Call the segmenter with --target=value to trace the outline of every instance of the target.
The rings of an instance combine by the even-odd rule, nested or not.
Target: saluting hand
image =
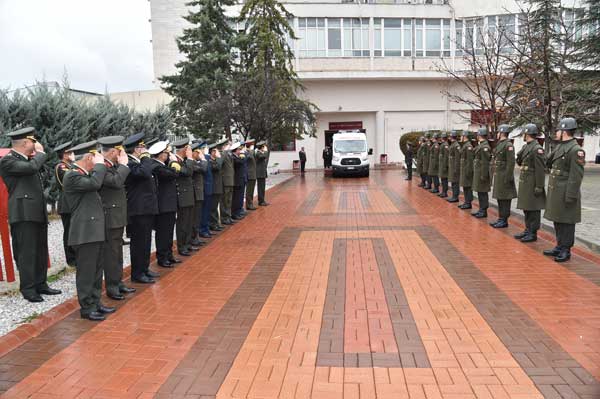
[[[34,145],[34,148],[35,152],[44,152],[44,148],[42,144],[41,143],[36,141]]]
[[[125,165],[125,167],[128,163],[128,158],[126,152],[120,149],[117,161],[120,165]]]
[[[104,164],[104,157],[100,152],[96,152],[93,157],[93,160],[94,164]]]
[[[191,159],[192,157],[192,150],[190,146],[188,146],[190,145],[186,146],[185,152],[185,156],[187,159]]]
[[[176,154],[170,153],[169,154],[169,160],[172,162],[176,162],[177,160],[177,159],[175,155]]]

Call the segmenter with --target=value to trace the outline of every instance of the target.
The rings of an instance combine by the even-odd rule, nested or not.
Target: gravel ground
[[[12,284],[0,280],[0,318],[0,336],[29,321],[56,306],[76,296],[75,283],[75,269],[71,268],[66,265],[62,243],[63,228],[60,219],[50,221],[48,232],[48,239],[51,268],[48,275],[57,275],[56,281],[48,283],[51,287],[62,290],[62,294],[54,296],[44,296],[45,301],[40,303],[31,303],[24,300],[18,291],[18,280]],[[278,173],[270,176],[267,182],[267,190],[295,175],[288,173]],[[130,257],[129,246],[124,246],[124,265],[130,265]],[[5,265],[2,251],[0,249],[0,259]],[[156,250],[153,238],[152,243],[152,251]]]

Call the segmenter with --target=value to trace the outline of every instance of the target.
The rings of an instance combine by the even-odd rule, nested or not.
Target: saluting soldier
[[[508,227],[508,220],[510,216],[511,203],[512,199],[517,197],[516,185],[514,179],[515,157],[514,144],[507,138],[511,130],[509,125],[503,124],[498,127],[498,142],[493,151],[494,168],[493,191],[492,195],[498,202],[499,217],[497,221],[489,224],[495,228],[504,228]]]
[[[460,170],[459,185],[463,188],[464,202],[458,206],[461,209],[472,209],[473,191],[472,189],[473,185],[474,161],[474,147],[472,141],[473,137],[473,133],[469,131],[463,131],[461,138],[461,142],[462,144],[460,152]]]
[[[256,168],[255,147],[255,139],[250,139],[246,141],[247,182],[246,189],[246,210],[254,210],[258,209],[254,206],[254,201],[253,201],[256,184],[257,174]]]
[[[97,321],[104,320],[106,314],[115,312],[116,308],[103,305],[100,301],[101,297],[103,266],[103,245],[106,238],[105,228],[106,224],[104,209],[99,192],[102,186],[107,169],[104,163],[104,158],[97,150],[97,141],[91,141],[72,148],[76,158],[72,170],[66,173],[64,179],[64,192],[71,210],[71,222],[69,234],[69,245],[73,246],[76,252],[76,286],[81,318]]]
[[[152,173],[152,166],[153,162],[150,157],[144,139],[144,133],[138,133],[126,138],[123,144],[128,155],[128,167],[130,171],[125,183],[127,202],[127,230],[131,240],[130,244],[131,266],[131,280],[140,283],[150,283],[154,281],[151,276],[156,274],[149,269],[151,251],[152,231],[154,224],[154,219],[158,212],[157,184]],[[136,291],[134,288],[121,289],[124,293]]]
[[[151,146],[148,150],[153,162],[151,168],[157,183],[158,213],[155,219],[155,235],[157,264],[162,267],[171,268],[182,261],[174,257],[172,249],[173,245],[173,235],[175,226],[177,207],[177,192],[176,181],[180,167],[173,154],[170,153],[169,145],[167,141],[159,141]],[[149,282],[153,283],[155,280],[151,277]]]
[[[11,151],[0,160],[0,172],[8,191],[8,218],[12,240],[13,253],[19,273],[20,291],[24,298],[31,302],[39,302],[43,301],[41,294],[48,295],[54,295],[61,294],[60,290],[51,289],[47,283],[48,249],[47,233],[48,220],[45,199],[40,171],[47,159],[43,146],[35,139],[35,130],[32,126],[6,134],[11,140]]]
[[[423,170],[423,156],[425,149],[425,139],[422,135],[418,141],[418,146],[416,154],[416,173],[420,176],[421,180],[417,187],[424,187],[425,183],[425,174]]]
[[[223,159],[222,164],[221,172],[223,184],[223,195],[220,209],[221,215],[221,222],[224,224],[231,224],[232,218],[232,207],[234,184],[234,173],[233,156],[230,151],[231,145],[231,141],[227,141],[221,146],[221,155]]]
[[[193,172],[194,163],[192,157],[192,151],[189,142],[189,138],[185,138],[174,142],[173,145],[176,150],[175,157],[177,158],[172,162],[177,162],[180,166],[176,180],[177,194],[177,214],[176,227],[177,245],[178,253],[183,256],[190,256],[192,251],[197,251],[199,248],[191,244],[192,240],[192,232],[194,223],[193,216],[194,205]]]
[[[204,200],[204,179],[209,167],[208,162],[205,157],[205,150],[207,147],[206,141],[201,140],[191,145],[192,152],[192,156],[194,164],[192,177],[193,181],[194,197],[195,202],[194,204],[192,238],[191,245],[198,246],[203,245],[206,243],[200,240],[199,237],[203,204]]]
[[[431,193],[440,193],[439,188],[440,184],[439,177],[439,155],[440,145],[438,141],[439,136],[438,133],[434,133],[432,137],[432,144],[430,148],[429,159],[428,172],[430,179],[432,182],[432,187],[430,190]]]
[[[427,190],[431,189],[432,178],[429,174],[429,162],[432,144],[431,140],[431,136],[429,132],[426,132],[424,138],[425,136],[425,143],[423,154],[423,167],[424,179],[425,177],[423,188]]]
[[[232,219],[236,220],[240,220],[244,218],[244,215],[240,211],[241,199],[243,198],[244,192],[243,188],[245,181],[244,155],[242,152],[242,143],[237,142],[232,145],[231,150],[232,157],[234,168],[234,187],[232,205]]]
[[[547,166],[550,170],[547,198],[544,217],[554,223],[555,233],[557,241],[556,247],[550,250],[545,250],[544,255],[553,256],[556,262],[564,262],[569,260],[571,256],[570,249],[574,245],[575,233],[575,225],[581,221],[581,194],[580,189],[584,174],[585,152],[578,144],[574,137],[577,129],[577,123],[574,118],[568,117],[561,120],[553,138],[559,143],[548,157]]]
[[[457,130],[452,130],[449,139],[451,143],[448,150],[448,180],[451,184],[452,196],[446,200],[451,203],[455,203],[459,201],[460,188],[459,183],[460,176],[461,154],[460,155],[461,146],[458,141],[459,133]]]
[[[486,218],[489,205],[489,192],[491,188],[490,159],[491,161],[491,148],[487,139],[488,135],[487,128],[483,127],[478,130],[477,136],[478,144],[474,150],[473,167],[473,191],[477,192],[479,206],[479,210],[471,215],[477,218]]]
[[[106,219],[106,235],[103,250],[103,267],[107,297],[116,300],[126,299],[123,294],[130,292],[128,287],[122,282],[123,272],[123,249],[122,240],[124,229],[127,223],[127,201],[125,187],[125,182],[130,172],[128,165],[128,158],[122,145],[124,140],[124,136],[109,136],[98,139],[98,143],[101,147],[105,165],[107,169],[100,192]]]
[[[267,146],[266,141],[262,141],[257,144],[257,150],[255,154],[257,174],[257,186],[258,206],[267,206],[270,204],[265,200],[266,184],[266,180],[268,176],[268,165],[270,153]],[[331,159],[329,162],[331,168]]]
[[[215,176],[213,172],[210,155],[205,150],[202,156],[204,157],[208,164],[208,168],[204,177],[204,197],[201,215],[201,219],[199,229],[199,237],[206,238],[210,238],[209,222],[211,214],[211,210],[213,206],[218,207],[219,198],[215,198],[216,206],[213,200],[213,184]],[[207,147],[210,152],[211,145]]]
[[[226,143],[226,141],[222,141],[211,146],[209,158],[209,164],[213,174],[212,193],[212,206],[210,214],[210,219],[207,225],[206,233],[208,236],[212,235],[211,231],[218,231],[223,230],[223,224],[233,224],[233,221],[227,222],[223,220],[223,215],[219,216],[219,211],[220,207],[223,203],[222,199],[223,195],[223,180],[221,171],[224,159],[221,155],[219,148],[222,145]]]
[[[73,145],[71,140],[56,147],[53,151],[58,155],[59,161],[55,167],[55,176],[57,188],[59,189],[59,196],[57,210],[58,213],[61,217],[63,228],[63,244],[66,262],[70,266],[75,266],[75,252],[68,244],[68,234],[70,223],[70,211],[68,206],[65,202],[63,190],[63,181],[65,173],[71,169],[71,165],[74,159],[74,155],[70,148]]]
[[[545,192],[545,172],[546,158],[544,150],[537,140],[540,136],[536,124],[527,124],[523,131],[526,144],[517,155],[516,161],[520,168],[517,208],[524,210],[525,220],[525,230],[514,237],[524,243],[537,241],[537,231],[539,230],[541,222],[541,211],[545,206],[546,197]]]
[[[441,180],[441,191],[438,195],[439,197],[444,198],[448,197],[448,184],[449,154],[449,150],[448,137],[446,131],[441,134],[441,141],[439,145],[439,176]]]

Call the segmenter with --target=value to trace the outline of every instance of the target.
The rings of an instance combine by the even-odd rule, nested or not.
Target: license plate
[[[347,169],[351,170],[356,169],[352,166],[348,167]]]

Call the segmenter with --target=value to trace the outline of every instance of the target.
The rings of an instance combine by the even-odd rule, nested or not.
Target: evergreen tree
[[[231,123],[230,113],[231,103],[229,92],[231,80],[233,54],[231,50],[233,31],[224,12],[224,7],[234,5],[234,0],[195,0],[187,3],[192,9],[185,18],[192,26],[183,31],[183,35],[176,40],[180,52],[186,58],[176,64],[177,73],[160,79],[164,86],[164,90],[174,98],[170,105],[173,112],[175,124],[179,134],[188,133],[207,138],[217,137],[228,131]]]

